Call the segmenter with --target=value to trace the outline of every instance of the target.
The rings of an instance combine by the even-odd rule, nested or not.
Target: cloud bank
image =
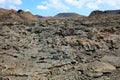
[[[40,3],[37,7],[39,10],[56,9],[61,10],[69,10],[71,6],[75,8],[76,8],[80,9],[84,7],[84,8],[93,10],[94,9],[100,9],[104,7],[102,6],[106,6],[114,9],[119,9],[120,7],[120,0],[46,0],[48,1],[44,1]]]
[[[17,7],[15,6],[18,6],[22,4],[22,0],[0,0],[0,7],[5,8],[10,8],[8,9],[12,8],[10,9],[16,9]]]
[[[65,5],[62,1],[63,0],[50,0],[46,1],[41,2],[41,4],[36,7],[40,10],[45,10],[53,8],[53,9],[62,10],[68,10],[69,8],[69,7]]]

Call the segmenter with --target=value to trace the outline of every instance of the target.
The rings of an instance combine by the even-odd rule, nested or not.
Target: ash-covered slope
[[[61,18],[60,19],[56,18],[42,19],[38,22],[35,22],[28,25],[24,24],[8,25],[0,25],[0,79],[3,80],[57,80],[120,80],[120,17],[119,13],[118,15],[108,16],[96,18],[97,17],[79,18],[69,18],[65,19]]]

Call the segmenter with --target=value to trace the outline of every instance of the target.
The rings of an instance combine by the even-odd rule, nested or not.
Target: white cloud
[[[27,11],[31,11],[28,9],[24,10]]]
[[[65,2],[69,4],[78,8],[84,7],[82,6],[89,0],[65,0]]]
[[[88,9],[99,9],[98,5],[96,3],[90,2],[92,3],[89,3],[86,5]]]
[[[11,5],[7,8],[12,9],[18,10],[17,9],[17,7],[13,5]]]
[[[39,5],[38,4],[37,9],[42,10],[47,10],[49,8],[47,6]]]
[[[119,9],[120,7],[120,0],[46,0],[42,2],[41,2],[39,6],[38,4],[37,8],[40,10],[55,9],[62,11],[69,10],[70,10],[71,6],[73,8],[83,9],[81,8],[91,9],[89,10],[98,9],[107,9],[105,8],[110,9],[108,8],[113,9]]]
[[[12,0],[12,4],[13,3],[17,5],[21,5],[22,4],[22,0]]]
[[[99,4],[105,4],[112,7],[117,7],[118,5],[120,9],[120,0],[108,0],[110,1],[106,0],[97,0],[96,2]]]
[[[83,8],[83,6],[90,9],[98,9],[102,7],[101,5],[104,5],[108,7],[116,8],[120,8],[120,0],[65,0],[66,3],[80,9],[81,8]]]
[[[64,4],[61,0],[47,0],[49,1],[45,1],[41,3],[41,4],[36,7],[41,10],[42,9],[50,9],[51,8],[59,10],[64,10],[62,11],[67,10],[70,8]]]
[[[17,4],[18,5],[21,5],[22,4],[22,0],[0,0],[0,7],[7,8],[12,8],[16,9]]]

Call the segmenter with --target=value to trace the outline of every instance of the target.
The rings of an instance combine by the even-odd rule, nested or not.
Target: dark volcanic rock
[[[25,11],[21,10],[18,10],[17,13],[23,13]]]

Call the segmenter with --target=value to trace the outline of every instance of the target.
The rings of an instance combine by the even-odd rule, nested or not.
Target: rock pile
[[[79,18],[69,18],[65,19],[59,18],[40,19],[40,20],[35,22],[31,22],[31,24],[26,24],[4,25],[0,25],[0,80],[120,80],[120,19],[120,15],[115,15],[113,16],[106,16],[106,18],[102,17],[98,19],[94,18],[95,17]],[[25,13],[21,10],[13,14],[19,14],[20,16],[16,16],[21,19],[21,17],[28,18],[23,16],[28,14],[30,13]],[[12,13],[14,12],[13,10]]]

